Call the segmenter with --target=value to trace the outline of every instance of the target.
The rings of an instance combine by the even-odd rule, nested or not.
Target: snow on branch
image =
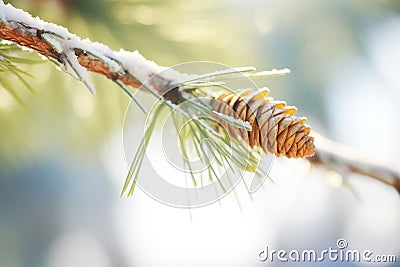
[[[44,56],[55,61],[60,66],[62,70],[80,79],[94,94],[95,90],[88,78],[87,72],[89,71],[97,73],[115,81],[138,88],[151,77],[167,69],[166,67],[159,66],[155,63],[144,58],[138,51],[130,52],[124,50],[116,51],[111,50],[108,46],[97,42],[92,42],[87,39],[81,39],[76,35],[71,33],[65,28],[55,24],[43,21],[37,17],[33,18],[30,14],[20,9],[15,8],[10,4],[5,5],[3,1],[0,1],[0,38],[6,40],[17,43],[21,46],[35,50]],[[163,73],[163,79],[166,83],[171,80],[176,81],[183,79],[185,75],[170,70]]]

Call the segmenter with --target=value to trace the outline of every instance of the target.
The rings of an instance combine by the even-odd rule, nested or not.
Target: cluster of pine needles
[[[148,119],[144,135],[132,163],[124,184],[121,195],[132,196],[141,170],[141,165],[146,154],[146,149],[154,132],[156,125],[163,122],[162,115],[171,114],[177,137],[182,160],[194,187],[202,186],[205,179],[211,182],[217,182],[225,193],[226,189],[220,178],[223,172],[242,176],[244,171],[253,173],[259,178],[267,177],[267,169],[259,166],[263,153],[262,149],[256,146],[250,147],[247,139],[234,136],[228,131],[227,126],[244,131],[252,131],[252,127],[249,122],[240,119],[214,110],[213,103],[216,95],[222,92],[235,93],[236,90],[230,88],[226,82],[230,80],[241,79],[250,79],[256,77],[271,77],[289,73],[289,69],[256,72],[252,66],[242,68],[233,68],[200,75],[195,78],[171,85],[171,90],[179,90],[180,96],[179,103],[173,103],[166,98],[158,95],[158,101],[146,115]],[[193,165],[193,158],[199,159],[206,168],[199,173]],[[145,83],[143,90],[154,91]],[[246,183],[244,184],[248,190]]]

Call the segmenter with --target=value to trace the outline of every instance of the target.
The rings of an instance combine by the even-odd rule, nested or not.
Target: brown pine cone
[[[226,129],[232,135],[237,138],[244,139],[252,147],[257,146],[263,149],[267,153],[274,153],[277,157],[284,156],[291,158],[300,158],[312,156],[315,154],[314,138],[309,135],[310,131],[310,127],[305,124],[306,118],[293,117],[297,110],[295,107],[286,105],[285,101],[276,101],[271,97],[267,97],[269,91],[266,87],[260,90],[248,89],[229,94],[225,92],[220,93],[214,97],[213,106],[213,110],[240,120],[249,122],[252,128],[251,132],[236,127],[221,119],[217,119]]]

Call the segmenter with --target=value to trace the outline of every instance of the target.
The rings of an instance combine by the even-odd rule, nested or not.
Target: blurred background
[[[303,160],[280,160],[274,163],[270,175],[276,182],[266,184],[249,199],[242,187],[237,188],[237,200],[233,194],[210,206],[189,211],[162,205],[137,189],[132,199],[118,197],[127,172],[122,143],[122,125],[129,98],[107,79],[91,75],[98,93],[93,96],[81,83],[59,71],[53,65],[28,52],[21,52],[20,56],[41,61],[37,64],[18,64],[33,77],[25,77],[33,89],[33,93],[10,73],[0,72],[0,267],[132,266],[282,266],[278,263],[259,262],[257,256],[267,246],[271,249],[310,249],[321,250],[336,247],[336,240],[346,238],[350,249],[369,249],[376,254],[393,255],[400,261],[400,200],[396,190],[361,176],[349,175],[344,177],[320,169],[311,169]],[[59,0],[7,1],[45,20],[62,25],[81,37],[105,43],[113,49],[138,50],[147,58],[165,66],[191,61],[214,61],[235,67],[254,66],[261,70],[289,67],[293,73],[284,77],[256,80],[258,86],[269,86],[273,97],[298,107],[298,114],[307,116],[310,126],[331,138],[350,146],[377,161],[389,162],[396,167],[400,166],[400,125],[398,121],[400,92],[400,2],[396,0],[335,0],[323,1],[311,0],[281,1],[207,0],[201,1],[173,0]],[[366,266],[366,263],[324,262],[329,266]],[[143,127],[143,120],[138,115],[137,128]],[[291,266],[309,266],[309,263],[292,263]],[[377,266],[400,266],[388,263]]]

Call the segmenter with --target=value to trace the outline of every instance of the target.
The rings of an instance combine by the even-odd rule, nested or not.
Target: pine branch
[[[1,39],[13,42],[21,46],[34,50],[47,58],[56,60],[58,62],[65,65],[65,57],[62,52],[56,51],[54,47],[49,44],[43,37],[44,30],[31,27],[22,22],[0,22],[0,37]],[[126,75],[122,75],[118,72],[112,71],[110,67],[105,63],[78,48],[73,48],[74,52],[80,65],[84,67],[89,71],[102,75],[111,80],[118,80],[125,84],[136,88],[140,88],[140,83],[133,78]]]
[[[312,133],[316,140],[316,144],[317,148],[314,156],[307,159],[314,165],[323,167],[335,171],[344,177],[349,173],[359,174],[373,178],[391,186],[393,186],[400,194],[400,170],[394,168],[383,163],[372,162],[372,160],[349,148],[343,145],[332,141],[315,132]]]
[[[138,52],[114,51],[103,44],[82,40],[77,36],[68,32],[68,30],[60,26],[45,22],[37,18],[32,18],[29,14],[10,5],[6,5],[0,0],[0,38],[17,44],[35,51],[54,62],[64,71],[71,74],[84,82],[93,93],[94,89],[87,77],[87,71],[99,74],[117,83],[129,96],[135,100],[132,95],[125,86],[129,86],[147,91],[158,97],[166,105],[173,108],[180,100],[196,96],[193,92],[204,87],[221,87],[220,78],[238,78],[234,74],[247,77],[270,76],[286,74],[288,70],[245,74],[255,70],[251,68],[234,69],[219,73],[214,73],[202,76],[182,74],[172,70],[163,72],[166,68],[147,60]],[[317,148],[314,147],[313,138],[306,138],[309,132],[309,128],[304,126],[305,119],[292,117],[295,107],[286,107],[286,103],[274,101],[273,107],[282,112],[283,116],[271,111],[268,116],[260,119],[267,121],[271,119],[275,120],[271,127],[276,129],[277,134],[286,133],[279,136],[275,135],[279,147],[274,147],[267,145],[271,136],[261,136],[269,133],[253,127],[248,128],[248,120],[254,123],[255,112],[249,112],[238,118],[232,118],[228,112],[215,106],[203,106],[199,104],[192,104],[190,108],[207,116],[211,115],[233,127],[248,129],[248,146],[264,146],[265,152],[271,152],[279,156],[308,156],[315,155],[307,159],[314,165],[331,169],[339,173],[350,172],[361,174],[378,180],[392,186],[400,193],[400,177],[399,172],[390,167],[386,167],[362,160],[358,157],[353,157],[339,145],[316,135]],[[140,155],[129,174],[125,188],[131,180],[132,175],[137,176],[138,163],[140,159]],[[197,129],[201,134],[205,135],[213,129],[204,130],[205,125],[197,122],[192,129]],[[297,131],[297,135],[288,135],[286,127],[290,124]],[[306,142],[308,146],[306,150],[297,147],[293,150],[294,144],[303,146]],[[186,115],[191,116],[186,110],[176,109]],[[217,151],[224,153],[224,149],[216,146]],[[238,148],[236,156],[240,157],[242,151]],[[198,138],[196,134],[192,137],[195,143]],[[235,164],[243,164],[239,159]],[[265,108],[266,104],[256,107]],[[233,73],[232,77],[224,77]],[[184,89],[192,92],[184,93]],[[134,187],[134,179],[130,193]],[[242,102],[236,98],[235,102]],[[217,95],[212,96],[218,100]],[[190,96],[185,98],[185,94]]]
[[[154,76],[167,68],[159,66],[153,62],[145,59],[138,51],[128,52],[121,49],[120,51],[113,51],[105,45],[87,40],[83,40],[71,33],[66,29],[60,26],[42,21],[38,18],[34,18],[28,13],[16,8],[9,4],[6,5],[0,0],[0,38],[17,44],[23,47],[29,48],[35,51],[56,63],[62,70],[71,74],[84,82],[90,90],[94,92],[94,89],[87,77],[86,71],[94,72],[101,75],[115,82],[119,82],[125,85],[143,89],[143,85],[150,77],[158,77],[151,80],[153,89],[160,95],[166,92],[158,92],[158,90],[165,90],[166,85],[172,82],[171,80],[177,81],[186,76],[170,70],[166,75],[170,75],[171,77]]]

